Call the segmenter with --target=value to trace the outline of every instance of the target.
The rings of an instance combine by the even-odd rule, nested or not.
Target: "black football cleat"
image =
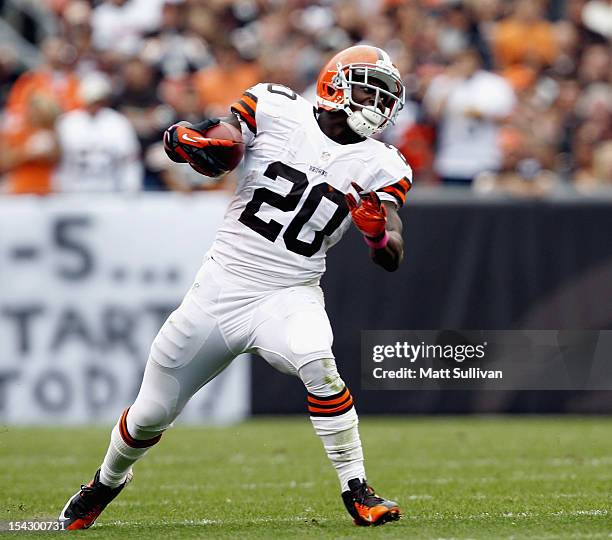
[[[99,515],[105,508],[122,490],[132,478],[131,472],[124,483],[118,487],[112,488],[105,485],[100,482],[100,469],[98,469],[93,479],[86,485],[81,485],[81,489],[69,499],[62,511],[58,519],[59,523],[64,525],[64,530],[69,530],[86,529],[92,526]]]
[[[374,490],[364,481],[357,479],[353,479],[348,482],[349,490],[342,493],[342,497],[349,514],[353,517],[355,525],[362,526],[381,525],[390,521],[394,521],[399,520],[401,515],[399,506],[396,502],[385,499],[375,494]]]

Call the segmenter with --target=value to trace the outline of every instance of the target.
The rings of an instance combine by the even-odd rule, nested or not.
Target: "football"
[[[226,172],[228,172],[236,168],[244,156],[245,146],[240,131],[230,124],[225,122],[222,122],[217,125],[207,130],[203,135],[208,138],[234,142],[230,145],[212,145],[202,148],[196,151],[204,153],[210,158]],[[214,177],[219,175],[215,172],[209,170],[203,161],[194,162],[190,160],[189,164],[198,172],[206,176]]]

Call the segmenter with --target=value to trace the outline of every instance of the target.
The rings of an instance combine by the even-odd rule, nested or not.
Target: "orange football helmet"
[[[383,130],[390,124],[394,123],[397,115],[405,103],[405,88],[398,70],[393,64],[388,54],[382,49],[367,45],[357,45],[338,52],[322,69],[317,82],[317,106],[321,109],[329,111],[344,110],[348,117],[347,123],[358,134],[366,137]],[[352,89],[356,86],[366,87],[376,92],[374,105],[364,105],[355,101],[352,96]]]

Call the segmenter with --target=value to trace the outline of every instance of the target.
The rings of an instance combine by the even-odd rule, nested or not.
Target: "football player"
[[[339,375],[332,350],[332,334],[319,281],[325,269],[326,251],[340,239],[352,222],[362,232],[374,262],[389,271],[395,271],[403,258],[402,224],[397,213],[411,185],[411,169],[396,149],[370,137],[393,123],[404,102],[404,87],[399,73],[386,52],[376,47],[361,45],[339,52],[323,69],[318,79],[316,108],[286,86],[262,83],[250,88],[231,108],[231,115],[223,119],[241,130],[246,147],[245,170],[214,242],[181,305],[168,318],[153,342],[138,396],[113,428],[108,452],[93,479],[68,500],[59,518],[68,529],[88,528],[131,479],[132,465],[157,443],[191,397],[242,352],[257,353],[277,369],[300,378],[306,387],[306,403],[314,428],[338,474],[343,502],[357,525],[377,525],[400,518],[399,504],[377,495],[367,482],[357,416],[351,394]],[[207,172],[224,172],[211,151],[190,146],[190,140],[201,140],[220,119],[208,119],[194,126],[171,126],[163,136],[168,157]]]

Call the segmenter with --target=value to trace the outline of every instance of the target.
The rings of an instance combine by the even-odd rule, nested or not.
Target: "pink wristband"
[[[364,236],[364,239],[366,243],[370,248],[375,249],[381,249],[385,248],[388,242],[389,238],[389,236],[386,230],[385,231],[383,237],[379,240],[375,242],[366,236]]]

